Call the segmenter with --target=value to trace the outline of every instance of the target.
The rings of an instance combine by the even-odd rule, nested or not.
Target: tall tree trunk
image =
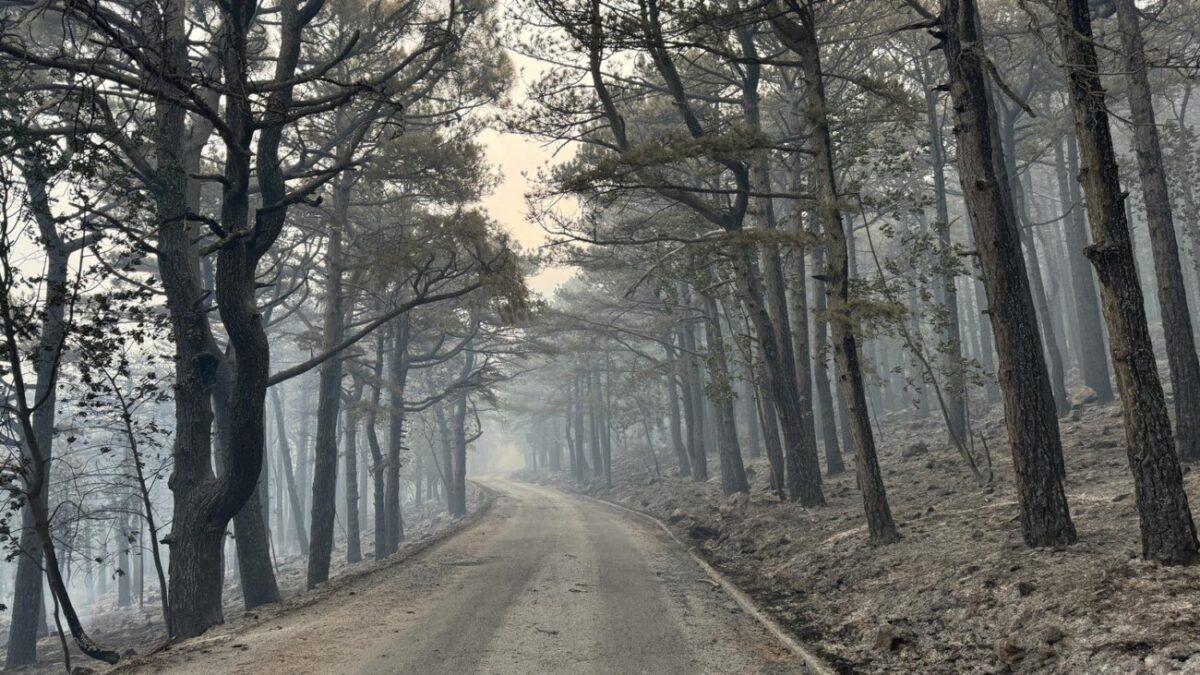
[[[1084,384],[1096,392],[1098,402],[1103,403],[1114,399],[1106,351],[1103,324],[1092,269],[1083,252],[1089,244],[1083,203],[1079,196],[1079,185],[1070,176],[1077,174],[1077,170],[1070,170],[1061,143],[1055,143],[1055,160],[1059,197],[1065,217],[1063,224],[1067,263],[1074,300],[1075,325],[1080,336],[1077,362]],[[1067,139],[1071,157],[1075,156],[1074,138],[1068,134]]]
[[[311,589],[328,579],[332,553],[336,502],[337,462],[338,453],[337,434],[342,392],[342,359],[334,356],[321,364],[319,374],[317,418],[310,523],[310,551],[307,570],[307,587]],[[326,282],[324,298],[323,334],[322,351],[331,351],[344,340],[346,313],[343,285],[343,267],[342,238],[346,227],[351,185],[349,177],[340,177],[334,187],[333,211],[326,244],[325,260]],[[352,484],[356,477],[351,474],[346,477]]]
[[[277,388],[271,388],[272,403],[276,424],[276,434],[279,445],[279,450],[284,469],[284,477],[289,500],[289,508],[295,513],[302,509],[300,502],[299,490],[296,483],[291,457],[290,444],[287,437],[282,398]],[[307,556],[309,549],[308,537],[302,519],[292,517],[292,521],[297,541],[301,554]]]
[[[827,297],[824,279],[826,274],[825,257],[825,245],[819,245],[812,248],[814,282],[814,312],[817,318],[814,327],[814,369],[815,387],[820,408],[823,412],[821,419],[821,429],[827,457],[831,456],[832,451],[841,460],[841,454],[838,435],[838,410],[835,406],[826,359],[828,351]],[[840,471],[834,472],[835,465],[831,462],[827,462],[827,469],[831,475],[844,471],[844,461],[840,465]],[[814,218],[812,225],[814,234],[819,231],[819,225]]]
[[[234,539],[237,565],[236,570],[246,610],[280,601],[280,596],[270,553],[270,535],[264,519],[260,491],[266,477],[266,462],[261,466],[254,492],[234,518]],[[230,363],[228,359],[223,359],[213,389],[214,422],[217,441],[217,456],[221,467],[230,466],[230,412],[228,408],[229,394],[228,388],[231,384]]]
[[[404,531],[401,507],[402,498],[400,480],[401,460],[405,435],[404,395],[409,371],[408,359],[409,321],[406,314],[398,324],[391,358],[389,379],[390,393],[388,417],[389,429],[384,512],[385,536],[383,549],[386,555],[395,553],[404,537]]]
[[[818,215],[829,242],[825,281],[840,388],[847,403],[852,439],[854,443],[858,484],[863,496],[870,542],[875,545],[893,543],[900,538],[892,517],[877,459],[873,433],[870,422],[856,336],[854,332],[849,300],[849,254],[836,181],[832,142],[827,114],[824,84],[813,14],[809,6],[799,7],[798,21],[790,20],[780,7],[772,14],[772,22],[785,45],[799,57],[805,92],[804,113],[810,128],[810,144],[816,158],[815,175]]]
[[[938,237],[937,272],[940,276],[939,299],[946,311],[946,320],[942,335],[942,367],[946,374],[945,404],[951,438],[967,438],[967,402],[966,373],[964,365],[956,281],[953,272],[956,265],[951,235],[945,175],[946,163],[942,127],[934,78],[928,58],[922,54],[921,65],[922,84],[925,90],[926,122],[930,143],[930,158],[933,183],[936,220],[933,226]]]
[[[582,384],[583,372],[577,372],[573,380],[574,400],[574,411],[573,418],[576,442],[578,473],[575,480],[581,483],[589,469],[586,453],[585,444],[584,405],[584,393]]]
[[[72,249],[58,235],[47,191],[47,176],[38,164],[34,163],[23,171],[31,211],[38,226],[46,257],[45,292],[40,314],[42,320],[34,361],[34,408],[32,418],[33,439],[22,442],[22,456],[30,462],[30,443],[35,444],[42,454],[49,474],[53,455],[53,436],[57,407],[57,376],[67,330],[66,309],[70,295],[68,272]],[[36,662],[36,646],[43,608],[43,555],[32,504],[27,503],[21,510],[21,526],[14,586],[12,613],[5,664],[6,670]],[[40,502],[43,510],[49,510],[49,480],[42,489],[29,498]]]
[[[1018,172],[1016,158],[1016,134],[1015,129],[1017,114],[1009,108],[1002,115],[1002,136],[1010,194],[1016,216],[1032,293],[1042,335],[1042,346],[1048,361],[1050,379],[1056,410],[1060,416],[1066,414],[1068,405],[1062,354],[1059,350],[1037,250],[1028,230],[1029,226],[1028,209],[1024,187]]]
[[[988,312],[1000,363],[998,374],[1003,393],[1008,434],[1013,453],[1023,536],[1028,546],[1059,546],[1075,542],[1076,535],[1063,488],[1065,472],[1054,401],[1037,327],[1037,318],[1021,251],[1020,233],[1012,199],[995,110],[980,48],[982,41],[974,0],[945,0],[941,20],[946,38],[943,47],[948,66],[950,91],[955,111],[959,174],[972,225],[977,252],[987,291]]]
[[[364,421],[371,461],[372,495],[374,534],[374,560],[381,560],[387,557],[386,545],[385,500],[385,461],[378,435],[377,421],[383,386],[383,374],[386,346],[391,337],[387,334],[382,332],[377,338],[375,348],[375,360],[372,368],[372,395]]]
[[[352,564],[362,561],[360,510],[359,472],[358,461],[358,445],[359,405],[362,395],[362,382],[356,380],[344,418],[346,444],[344,461],[345,465],[344,489],[346,505],[347,563]]]
[[[1155,119],[1143,41],[1139,23],[1139,11],[1133,0],[1116,0],[1117,12],[1129,86],[1130,109],[1134,131],[1134,144],[1139,167],[1148,228],[1155,265],[1158,294],[1175,409],[1175,435],[1180,456],[1186,461],[1200,460],[1200,365],[1191,325],[1189,310],[1158,131]]]
[[[735,404],[735,393],[732,386],[733,381],[728,368],[728,361],[719,322],[719,312],[715,298],[710,294],[701,293],[704,306],[705,330],[705,340],[709,351],[710,389],[716,392],[715,404],[718,433],[718,448],[721,472],[722,489],[725,495],[749,491],[737,434]]]
[[[466,503],[466,468],[468,439],[467,438],[466,422],[468,407],[468,390],[463,386],[458,394],[455,406],[454,429],[453,488],[453,500],[450,507],[451,515],[458,517],[465,516],[467,512]],[[464,381],[469,377],[475,366],[475,355],[472,337],[471,344],[466,347],[463,371],[460,380]],[[596,436],[594,429],[592,436]]]
[[[669,334],[663,340],[667,363],[667,371],[665,377],[667,385],[667,396],[670,433],[677,460],[679,477],[691,475],[691,464],[683,437],[682,430],[678,380],[679,362],[678,356],[671,341]]]
[[[1197,560],[1197,536],[1189,507],[1148,329],[1132,248],[1105,104],[1105,93],[1100,80],[1087,0],[1055,0],[1056,28],[1062,49],[1083,169],[1082,178],[1094,243],[1086,251],[1097,272],[1123,411],[1130,466],[1134,476],[1135,492],[1141,524],[1143,557],[1167,564],[1187,564]]]
[[[606,487],[612,488],[612,459],[611,426],[608,399],[609,391],[607,385],[603,380],[604,373],[598,368],[593,371],[596,387],[596,404],[597,416],[600,422],[600,435]],[[607,359],[606,357],[605,371],[607,371]]]
[[[760,300],[764,297],[752,246],[736,243],[731,253],[735,283],[746,313],[752,324],[761,355],[765,385],[779,418],[779,426],[782,431],[784,447],[805,449],[801,408],[797,391],[794,365],[784,366],[771,316]],[[803,506],[819,506],[825,503],[821,482],[819,459],[814,452],[801,455],[799,470],[795,474],[800,477],[799,503]]]

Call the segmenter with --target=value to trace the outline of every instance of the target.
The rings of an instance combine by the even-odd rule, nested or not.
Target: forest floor
[[[1086,406],[1061,423],[1067,466],[1067,493],[1080,541],[1064,550],[1028,550],[1022,542],[1004,426],[994,415],[975,424],[991,446],[996,476],[990,487],[979,487],[934,420],[885,422],[878,441],[881,464],[893,512],[903,536],[901,543],[875,549],[867,545],[862,503],[852,471],[825,480],[826,507],[811,509],[779,503],[768,490],[766,460],[752,460],[751,495],[724,498],[720,490],[715,456],[709,460],[714,479],[701,485],[684,478],[654,476],[648,456],[614,466],[614,488],[606,489],[598,478],[578,486],[561,474],[539,478],[657,516],[750,594],[762,607],[835,666],[847,672],[976,673],[1155,673],[1200,672],[1200,566],[1171,568],[1140,560],[1139,534],[1119,405]],[[1185,466],[1187,487],[1194,512],[1200,504],[1200,479]],[[665,475],[674,456],[658,451]]]
[[[243,608],[240,584],[233,575],[227,575],[224,592],[224,613],[227,623],[214,631],[233,633],[323,599],[348,582],[392,568],[467,525],[473,518],[455,519],[450,517],[442,504],[429,503],[406,506],[404,513],[406,538],[397,554],[381,561],[371,559],[374,543],[373,531],[367,529],[361,534],[365,561],[352,565],[347,563],[344,538],[337,538],[331,561],[330,581],[311,591],[305,590],[307,558],[296,552],[277,559],[276,576],[283,602],[246,612]],[[78,607],[89,634],[101,644],[118,650],[128,656],[150,652],[163,644],[166,635],[157,589],[148,589],[142,605],[138,606],[135,590],[134,607],[118,608],[114,581],[110,581],[108,592]],[[51,619],[51,635],[40,640],[38,646],[38,664],[18,671],[24,673],[60,673],[64,672],[61,644]],[[90,660],[79,652],[68,636],[72,666],[82,672],[101,671],[105,664]],[[487,493],[472,486],[468,490],[468,511],[475,514],[488,498]],[[0,619],[0,635],[7,636],[9,616],[5,612]],[[147,553],[147,576],[152,577],[154,573]],[[0,648],[0,664],[4,652]]]

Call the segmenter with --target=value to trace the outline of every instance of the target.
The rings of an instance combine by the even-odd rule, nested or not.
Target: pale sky
[[[488,130],[481,135],[490,162],[498,168],[503,180],[493,194],[483,200],[483,205],[494,219],[504,226],[526,250],[536,250],[547,238],[540,225],[529,221],[524,197],[530,186],[526,178],[535,176],[538,168],[564,160],[563,153],[555,157],[551,148],[542,147],[536,140],[524,136]],[[539,62],[508,52],[519,72],[511,96],[514,103],[518,104],[524,101],[526,83],[545,66]],[[561,283],[573,275],[575,270],[568,268],[547,268],[529,280],[530,289],[548,296]]]

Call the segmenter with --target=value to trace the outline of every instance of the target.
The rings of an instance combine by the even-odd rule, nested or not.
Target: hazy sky
[[[564,159],[562,154],[555,158],[551,148],[545,148],[529,137],[489,130],[484,132],[482,140],[486,147],[489,160],[498,167],[503,180],[494,193],[482,202],[493,218],[507,228],[521,245],[528,250],[536,249],[546,240],[545,234],[540,226],[529,221],[524,198],[529,186],[526,176],[535,176],[538,168]],[[519,72],[512,93],[514,103],[523,102],[526,83],[544,67],[539,62],[508,52]],[[550,268],[531,278],[528,283],[532,289],[548,296],[557,285],[571,276],[575,271],[568,268]]]

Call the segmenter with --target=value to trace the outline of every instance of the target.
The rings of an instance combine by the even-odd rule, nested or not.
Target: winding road
[[[497,502],[481,520],[408,562],[380,571],[337,590],[334,595],[241,632],[173,650],[137,672],[221,673],[497,674],[563,673],[582,674],[806,673],[803,663],[739,608],[668,535],[651,525],[607,507],[550,489],[498,477],[477,480],[498,493]]]

